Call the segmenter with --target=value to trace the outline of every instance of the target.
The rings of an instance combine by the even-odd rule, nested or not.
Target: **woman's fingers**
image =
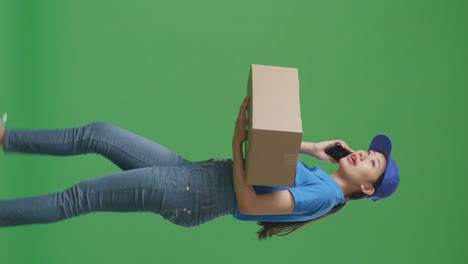
[[[244,100],[240,107],[239,114],[239,118],[244,117],[245,117],[245,113],[248,105],[248,102],[250,98],[250,96],[247,96]]]
[[[246,108],[247,108],[249,99],[251,97],[247,96],[246,97],[243,102],[241,106],[241,112],[245,112]]]
[[[240,107],[239,112],[237,119],[237,126],[239,126],[245,129],[248,123],[249,119],[246,113],[247,108],[249,99],[250,99],[250,96],[247,96],[242,103]]]
[[[338,144],[339,143],[345,148],[351,151],[352,152],[354,152],[354,150],[349,147],[346,142],[342,140],[338,140]]]
[[[245,141],[247,132],[246,129],[247,126],[249,121],[249,118],[246,112],[248,104],[248,102],[250,98],[251,97],[247,96],[242,103],[240,107],[238,117],[237,117],[235,129],[233,141],[237,141],[241,142]]]

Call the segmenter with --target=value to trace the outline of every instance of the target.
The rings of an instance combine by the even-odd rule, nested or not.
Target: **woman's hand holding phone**
[[[341,140],[330,140],[328,141],[324,141],[316,143],[310,142],[302,142],[301,145],[301,153],[308,154],[315,157],[316,158],[323,161],[337,164],[339,162],[325,152],[325,150],[329,147],[339,144],[345,149],[351,151],[349,152],[354,152],[347,144],[345,141]]]

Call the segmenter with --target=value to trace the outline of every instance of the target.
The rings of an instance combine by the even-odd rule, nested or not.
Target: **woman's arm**
[[[245,174],[245,163],[242,151],[242,143],[232,141],[234,142],[232,146],[233,150],[233,182],[239,210],[241,213],[245,213],[246,209],[255,202],[257,194],[256,193],[252,186],[247,184]]]
[[[312,142],[306,142],[302,141],[300,147],[300,152],[301,154],[305,154],[313,156],[313,146],[316,144]]]
[[[242,145],[247,136],[246,127],[248,123],[248,119],[246,112],[249,97],[246,98],[240,108],[239,115],[236,122],[235,132],[232,140],[233,156],[233,182],[237,201],[240,213],[252,215],[264,215],[283,214],[292,213],[294,209],[294,200],[290,192],[286,190],[264,194],[257,195],[252,185],[248,185],[246,181],[245,168],[245,162],[242,150]]]
[[[252,185],[247,184],[245,174],[245,163],[242,151],[242,143],[233,142],[233,180],[236,197],[240,213],[251,215],[263,215],[286,214],[294,212],[294,199],[291,193],[287,190],[263,194],[256,194],[256,193]]]

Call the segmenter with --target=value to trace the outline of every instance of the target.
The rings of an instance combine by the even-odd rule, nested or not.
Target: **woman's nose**
[[[367,153],[366,152],[362,152],[358,155],[360,155],[360,160],[362,161],[366,159],[367,157]]]

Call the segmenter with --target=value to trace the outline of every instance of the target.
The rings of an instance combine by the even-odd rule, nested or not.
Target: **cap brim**
[[[386,175],[391,173],[392,166],[388,166],[394,160],[391,160],[392,147],[392,143],[389,137],[383,134],[378,134],[380,135],[375,136],[371,142],[369,149],[370,150],[376,151],[381,153],[385,156],[387,163],[385,164],[387,164],[386,168],[382,177],[386,178]],[[372,199],[375,202],[379,200],[379,190],[376,190],[376,191],[373,195],[368,198]]]
[[[373,150],[381,153],[386,157],[387,161],[388,161],[391,156],[392,150],[392,143],[389,137],[383,134],[378,134],[380,135],[375,136],[372,141],[370,145],[369,150]]]

